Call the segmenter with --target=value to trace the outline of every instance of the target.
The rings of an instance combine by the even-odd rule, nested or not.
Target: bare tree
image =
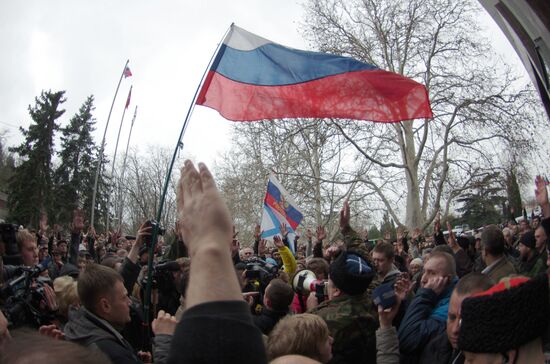
[[[358,178],[353,170],[348,170],[344,160],[352,156],[342,147],[346,140],[325,120],[276,120],[256,123],[237,124],[234,130],[233,147],[216,169],[217,176],[221,181],[221,189],[229,205],[238,227],[246,231],[245,241],[250,241],[254,225],[260,221],[262,205],[269,173],[273,172],[297,202],[305,215],[304,225],[311,226],[320,225],[327,226],[331,232],[336,227],[338,212],[345,198],[355,201],[366,202],[367,194],[359,194],[352,181]],[[356,217],[366,219],[361,214],[360,204],[354,204]]]
[[[434,120],[409,121],[393,124],[379,124],[333,120],[332,125],[356,151],[355,174],[359,189],[374,192],[396,223],[401,226],[426,228],[441,209],[447,214],[454,199],[470,187],[471,182],[493,172],[500,149],[509,149],[519,153],[532,147],[529,134],[533,129],[538,117],[533,110],[538,101],[532,90],[520,84],[509,68],[495,56],[476,22],[480,9],[476,2],[465,0],[418,0],[402,1],[380,0],[310,0],[306,2],[306,14],[303,26],[304,35],[320,50],[349,56],[413,78],[425,84],[429,92],[434,115]]]
[[[122,158],[117,166],[114,181],[115,185],[123,188],[115,188],[112,200],[116,201],[116,206],[122,204],[123,214],[123,221],[122,226],[124,231],[135,232],[146,219],[155,219],[159,206],[160,198],[165,181],[168,166],[172,156],[171,151],[165,148],[149,146],[144,152],[133,149],[129,152],[125,174],[122,179],[119,174],[122,169]],[[163,228],[173,228],[176,220],[176,184],[180,173],[173,173],[170,181],[164,206],[162,218],[160,222]],[[182,161],[176,162],[176,166],[181,165]]]

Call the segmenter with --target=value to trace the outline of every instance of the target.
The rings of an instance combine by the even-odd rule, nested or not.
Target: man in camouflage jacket
[[[323,302],[316,307],[311,308],[309,312],[317,315],[324,319],[334,340],[332,351],[333,357],[330,363],[376,363],[376,339],[375,332],[378,326],[376,315],[376,309],[366,291],[375,274],[368,263],[368,257],[363,243],[359,236],[349,227],[349,207],[346,201],[340,217],[340,223],[341,231],[344,236],[345,247],[338,254],[331,264],[328,285],[328,300]],[[317,298],[312,294],[308,300],[308,308],[316,305],[310,301]]]

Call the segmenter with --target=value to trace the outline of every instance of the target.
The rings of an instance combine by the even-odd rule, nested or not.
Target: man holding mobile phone
[[[417,363],[424,347],[434,337],[445,331],[449,305],[450,297],[457,280],[456,271],[456,264],[453,256],[443,252],[434,252],[424,265],[424,273],[421,279],[421,285],[407,309],[404,317],[399,328],[398,334],[402,358],[407,358],[406,363]]]

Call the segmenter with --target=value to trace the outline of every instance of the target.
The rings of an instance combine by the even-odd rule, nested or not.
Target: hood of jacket
[[[131,350],[132,348],[117,330],[106,321],[93,314],[85,308],[83,307],[78,309],[74,309],[69,312],[69,320],[64,328],[65,338],[70,341],[76,342],[85,346],[89,346],[98,341],[103,340],[110,340],[115,341]]]

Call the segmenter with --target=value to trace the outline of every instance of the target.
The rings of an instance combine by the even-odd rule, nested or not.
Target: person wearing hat
[[[524,275],[531,277],[535,276],[539,273],[544,271],[545,267],[545,262],[540,254],[536,248],[536,242],[534,233],[531,231],[527,231],[521,236],[519,244],[520,260],[518,271],[519,274]]]
[[[482,292],[465,299],[461,306],[461,321],[458,339],[458,348],[464,352],[465,363],[515,363],[519,364],[544,363],[541,338],[546,328],[550,311],[548,276],[543,273],[532,279],[522,277],[506,278],[488,290]]]
[[[353,251],[341,251],[330,266],[328,285],[328,299],[316,307],[309,310],[308,312],[319,316],[325,320],[334,339],[333,348],[333,359],[330,363],[350,363],[357,362],[372,363],[376,362],[376,346],[375,331],[377,327],[376,319],[372,316],[373,306],[372,299],[365,293],[374,276],[374,272],[363,257]],[[311,307],[311,298],[316,298],[313,292],[308,301],[308,308]]]
[[[329,268],[328,291],[328,299],[315,307],[317,300],[313,292],[308,299],[308,312],[319,316],[327,323],[331,336],[334,340],[332,350],[333,357],[330,363],[376,363],[376,339],[375,332],[378,324],[372,313],[376,311],[372,301],[366,291],[373,279],[375,274],[362,250],[355,249],[354,243],[349,241],[354,233],[349,224],[349,206],[346,201],[340,217],[340,226],[345,238],[346,245],[337,254]],[[354,237],[353,241],[358,241]]]

